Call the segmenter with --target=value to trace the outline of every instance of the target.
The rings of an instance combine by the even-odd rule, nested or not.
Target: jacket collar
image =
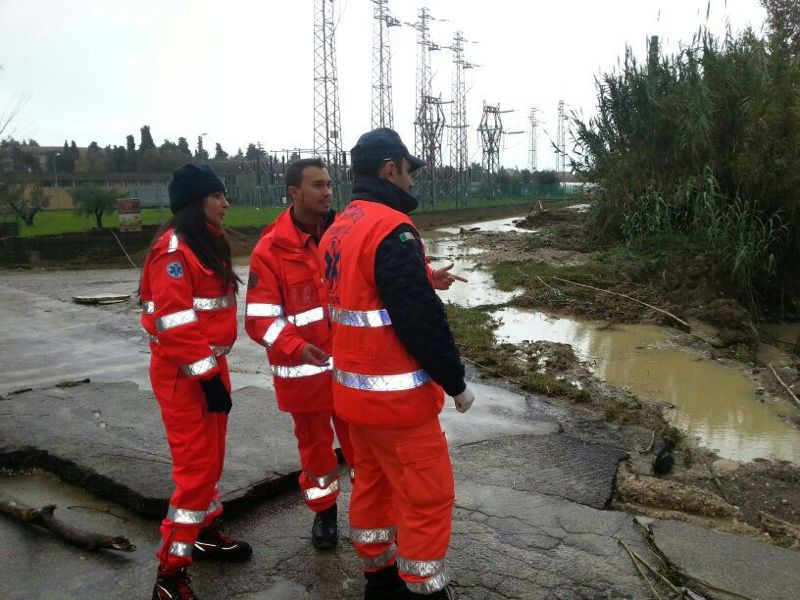
[[[265,228],[262,235],[271,231],[276,244],[286,248],[300,250],[306,247],[310,240],[311,234],[302,231],[295,225],[290,207],[280,213],[274,222]],[[331,211],[330,220],[328,224],[332,223],[335,218],[335,213]]]
[[[407,215],[418,206],[418,202],[415,198],[387,180],[376,177],[364,177],[353,180],[351,200],[368,200],[386,205]]]

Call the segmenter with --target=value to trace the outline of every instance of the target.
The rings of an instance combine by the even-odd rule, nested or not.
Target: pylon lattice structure
[[[566,172],[566,140],[567,118],[565,110],[565,103],[561,99],[558,104],[556,147],[557,152],[556,161],[556,171],[560,176]]]
[[[529,145],[529,169],[532,173],[538,170],[538,148],[537,148],[539,120],[537,114],[539,109],[532,107],[528,118],[530,122]]]
[[[468,127],[466,115],[466,93],[465,70],[474,68],[478,66],[466,61],[464,55],[464,43],[468,41],[463,36],[462,32],[457,31],[454,36],[453,44],[450,48],[453,53],[453,61],[454,67],[452,85],[452,102],[451,111],[449,144],[450,154],[450,164],[453,168],[456,179],[466,183],[468,166]]]
[[[418,42],[417,93],[416,103],[415,134],[415,153],[428,163],[427,173],[431,178],[435,177],[437,167],[441,166],[441,145],[445,121],[441,97],[434,97],[432,91],[432,77],[430,53],[442,49],[430,40],[430,21],[435,19],[431,16],[428,8],[422,7],[418,13],[418,21],[410,25],[418,31]]]
[[[334,0],[315,0],[314,43],[315,54],[314,59],[314,152],[325,160],[329,168],[331,177],[336,181],[341,179],[339,166],[343,163],[342,152],[338,84],[335,53]]]
[[[373,63],[372,82],[372,128],[385,127],[393,128],[393,113],[391,75],[391,49],[389,41],[389,28],[400,26],[400,21],[390,15],[388,7],[388,0],[371,0],[374,5]]]
[[[482,116],[478,131],[480,135],[482,148],[482,166],[488,180],[497,172],[500,165],[499,160],[502,141],[504,132],[501,115],[510,111],[502,111],[499,104],[495,106],[488,105],[484,102]]]

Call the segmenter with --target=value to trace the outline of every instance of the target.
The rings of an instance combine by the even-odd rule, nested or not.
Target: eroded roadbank
[[[449,306],[462,351],[481,373],[522,390],[543,395],[555,406],[567,409],[562,421],[567,434],[624,448],[630,455],[617,481],[616,505],[634,513],[675,518],[765,540],[796,549],[800,543],[800,470],[798,466],[797,410],[775,373],[791,385],[800,378],[797,357],[760,341],[757,329],[734,299],[722,297],[704,256],[679,256],[686,268],[676,269],[655,251],[635,256],[624,249],[593,245],[584,227],[585,215],[580,209],[535,211],[494,232],[468,225],[450,230],[461,245],[470,248],[469,259],[478,264],[506,298],[480,306]],[[670,466],[669,473],[655,479],[652,469],[662,450],[658,467]],[[614,347],[633,335],[637,341],[616,354]],[[707,414],[693,421],[697,409]],[[684,394],[694,394],[687,403]]]

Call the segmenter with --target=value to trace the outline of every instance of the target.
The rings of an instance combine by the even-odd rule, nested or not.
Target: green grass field
[[[30,227],[20,224],[20,236],[35,236],[85,232],[95,228],[95,218],[81,216],[70,210],[46,210],[35,215],[34,226]],[[573,194],[551,194],[535,197],[487,198],[469,198],[466,202],[450,199],[437,202],[435,207],[430,203],[420,205],[416,212],[448,211],[469,208],[482,208],[492,206],[503,206],[530,203],[539,199],[543,202],[560,201]],[[246,227],[261,227],[273,221],[284,208],[280,206],[260,208],[240,206],[232,206],[226,215],[225,224],[229,228]],[[143,225],[158,225],[164,222],[171,214],[168,208],[146,208],[142,210],[141,216]],[[103,227],[116,227],[118,222],[116,212],[103,217]]]
[[[20,236],[34,236],[84,232],[93,229],[95,225],[95,217],[86,217],[77,215],[74,211],[68,210],[42,211],[35,216],[34,227],[20,226]],[[273,221],[283,208],[279,207],[272,207],[261,209],[249,207],[232,207],[226,216],[225,223],[228,227],[260,227]],[[164,222],[171,214],[168,208],[161,209],[143,209],[141,216],[143,225],[158,225]],[[116,213],[103,216],[103,227],[116,227],[118,218]]]

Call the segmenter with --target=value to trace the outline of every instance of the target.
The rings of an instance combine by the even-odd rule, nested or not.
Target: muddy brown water
[[[665,403],[672,406],[666,413],[671,422],[689,435],[696,436],[702,446],[714,449],[723,457],[743,461],[756,458],[781,459],[800,464],[800,433],[781,417],[800,415],[800,410],[783,400],[766,395],[744,371],[700,356],[675,343],[671,329],[649,325],[623,325],[610,330],[599,329],[601,324],[572,318],[554,317],[540,312],[504,306],[516,293],[497,290],[490,274],[480,267],[480,250],[467,247],[468,240],[455,235],[460,230],[458,226],[424,233],[428,252],[437,259],[434,266],[441,266],[442,261],[455,261],[455,271],[469,278],[468,284],[455,284],[451,290],[440,293],[443,300],[462,306],[496,305],[499,309],[492,314],[502,322],[495,333],[498,340],[514,343],[541,340],[570,344],[579,358],[589,363],[598,377],[614,385],[626,388],[644,400]],[[488,222],[463,224],[464,229],[479,227],[484,231],[513,231],[516,217]],[[797,337],[797,330],[785,326],[778,330],[782,337]]]

